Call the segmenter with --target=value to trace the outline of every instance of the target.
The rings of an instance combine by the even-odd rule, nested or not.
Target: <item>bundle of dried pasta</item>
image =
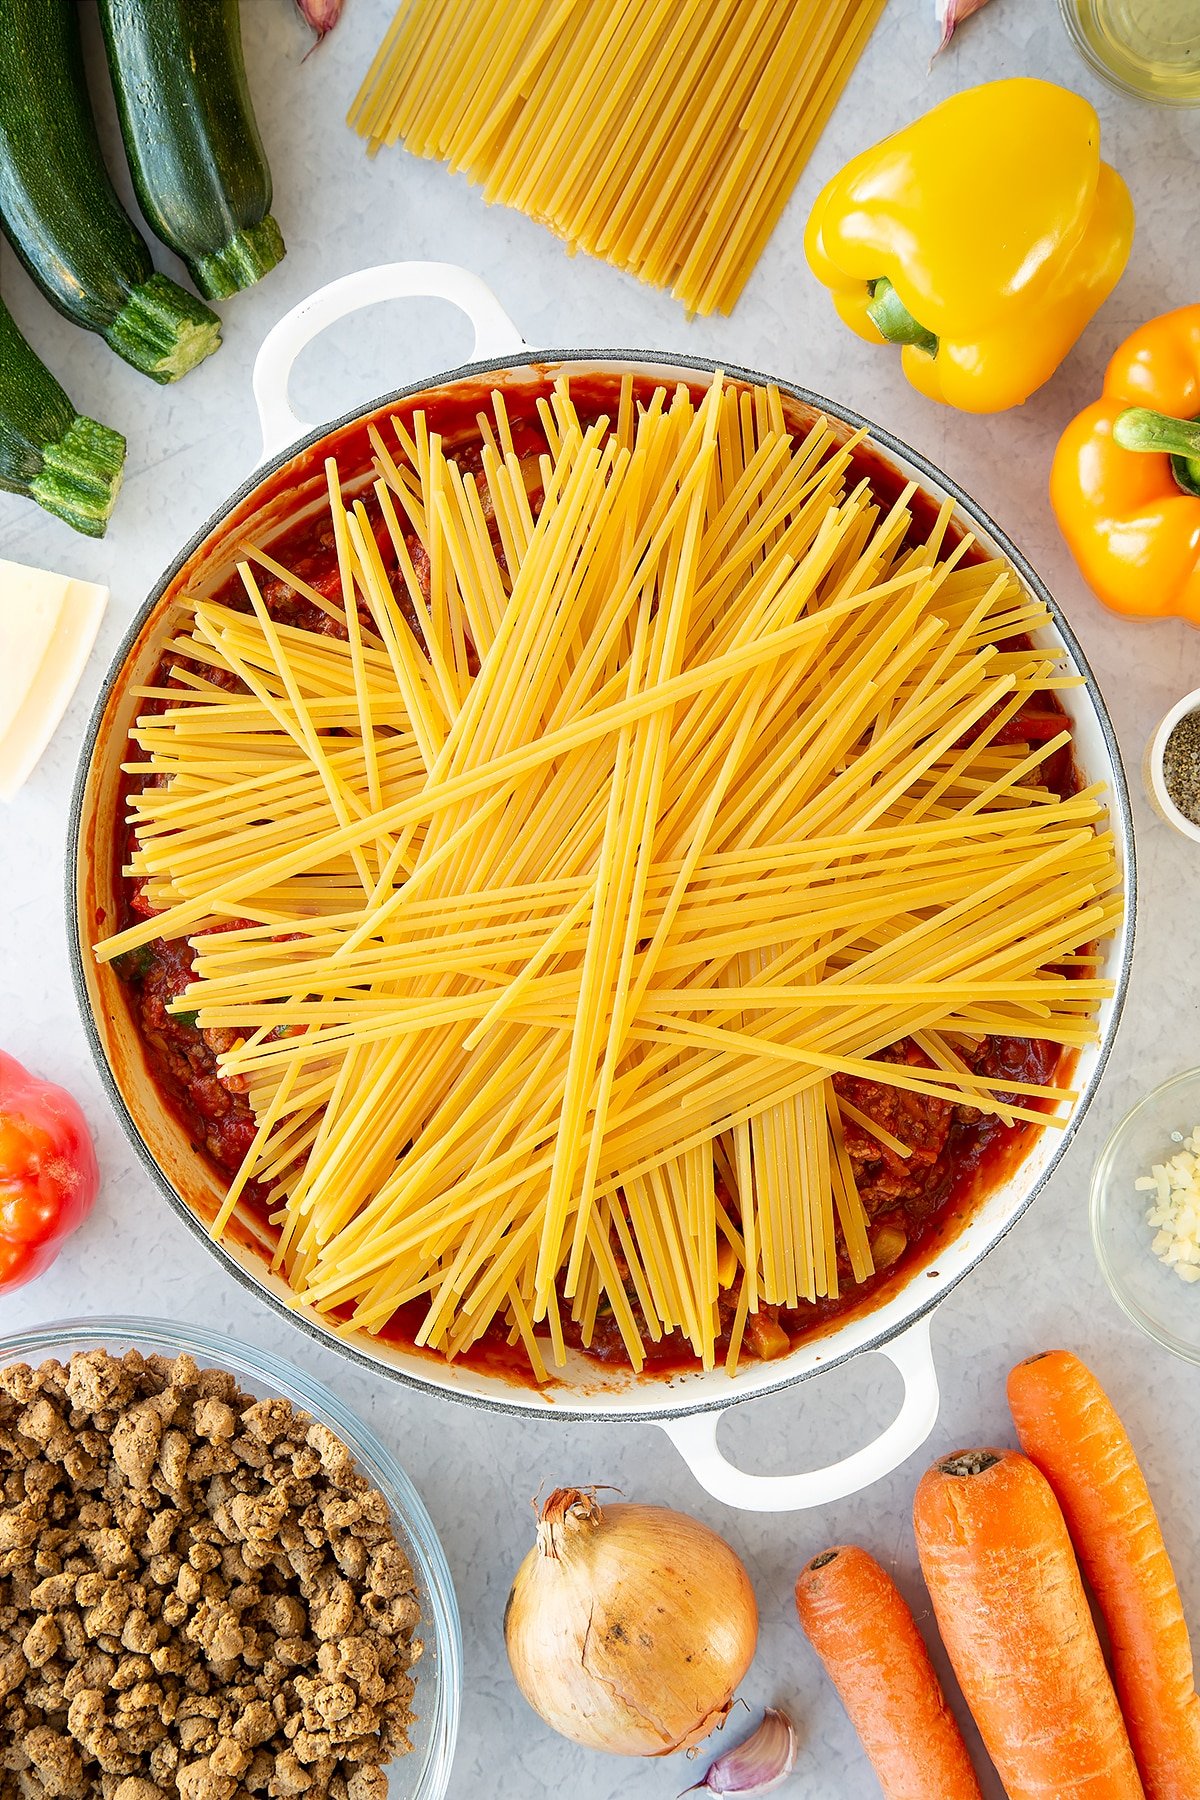
[[[885,0],[660,0],[648,7],[632,0],[477,0],[404,0],[351,108],[350,121],[374,149],[400,140],[418,154],[443,159],[481,185],[487,198],[518,208],[553,228],[573,250],[582,248],[675,293],[692,313],[732,310],[882,10]]]

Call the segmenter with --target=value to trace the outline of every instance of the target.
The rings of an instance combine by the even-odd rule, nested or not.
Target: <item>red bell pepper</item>
[[[64,1089],[34,1077],[15,1059],[0,1050],[0,1292],[10,1291],[44,1272],[55,1259],[64,1241],[89,1215],[99,1190],[99,1173],[92,1140],[80,1107]]]

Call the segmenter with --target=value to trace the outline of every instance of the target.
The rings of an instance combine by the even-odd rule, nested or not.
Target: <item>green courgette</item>
[[[66,317],[99,334],[125,360],[160,383],[177,379],[216,349],[220,341],[220,321],[207,306],[153,268],[149,250],[121,204],[104,164],[85,83],[78,14],[74,0],[0,0],[0,217],[16,252],[45,294]]]
[[[100,15],[126,152],[141,209],[155,234],[185,260],[196,286],[209,298],[222,298],[261,279],[284,255],[284,242],[271,212],[272,180],[251,106],[242,47],[238,0],[101,0]]]
[[[29,497],[79,531],[95,538],[103,535],[121,482],[126,443],[122,434],[77,413],[65,391],[23,337],[7,309],[0,300],[0,487]]]

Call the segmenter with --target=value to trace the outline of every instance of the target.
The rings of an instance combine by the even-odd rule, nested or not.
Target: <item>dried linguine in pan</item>
[[[165,1015],[192,1020],[247,1118],[246,1141],[217,1230],[251,1190],[268,1197],[283,1266],[298,1298],[368,1332],[417,1307],[416,1340],[453,1357],[501,1331],[538,1373],[606,1330],[635,1369],[669,1340],[704,1366],[770,1352],[764,1326],[847,1300],[904,1249],[903,1209],[879,1172],[924,1168],[982,1128],[1045,1125],[1068,1098],[1072,1051],[1096,1039],[1094,945],[1120,918],[1119,876],[1102,793],[1070,781],[1070,724],[1054,693],[1078,679],[1032,640],[1048,616],[1005,564],[981,559],[941,513],[921,541],[908,493],[886,506],[823,420],[802,436],[786,424],[778,393],[714,379],[707,391],[614,389],[611,414],[580,411],[565,380],[539,402],[537,447],[516,443],[503,391],[480,418],[477,455],[455,459],[417,413],[375,433],[375,492],[347,505],[328,463],[330,580],[320,585],[251,547],[235,595],[194,601],[136,724],[130,874],[143,915],[97,948],[102,960],[177,945],[191,963]],[[1031,1079],[996,1046],[1043,1046]],[[282,592],[309,609],[303,628],[270,599]]]

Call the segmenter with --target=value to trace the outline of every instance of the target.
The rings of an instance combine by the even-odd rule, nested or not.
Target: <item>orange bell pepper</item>
[[[1107,368],[1102,397],[1069,424],[1058,445],[1051,470],[1050,497],[1061,530],[1089,586],[1108,608],[1137,617],[1179,616],[1200,627],[1200,422],[1200,305],[1190,305],[1161,316],[1144,325],[1119,348]]]

